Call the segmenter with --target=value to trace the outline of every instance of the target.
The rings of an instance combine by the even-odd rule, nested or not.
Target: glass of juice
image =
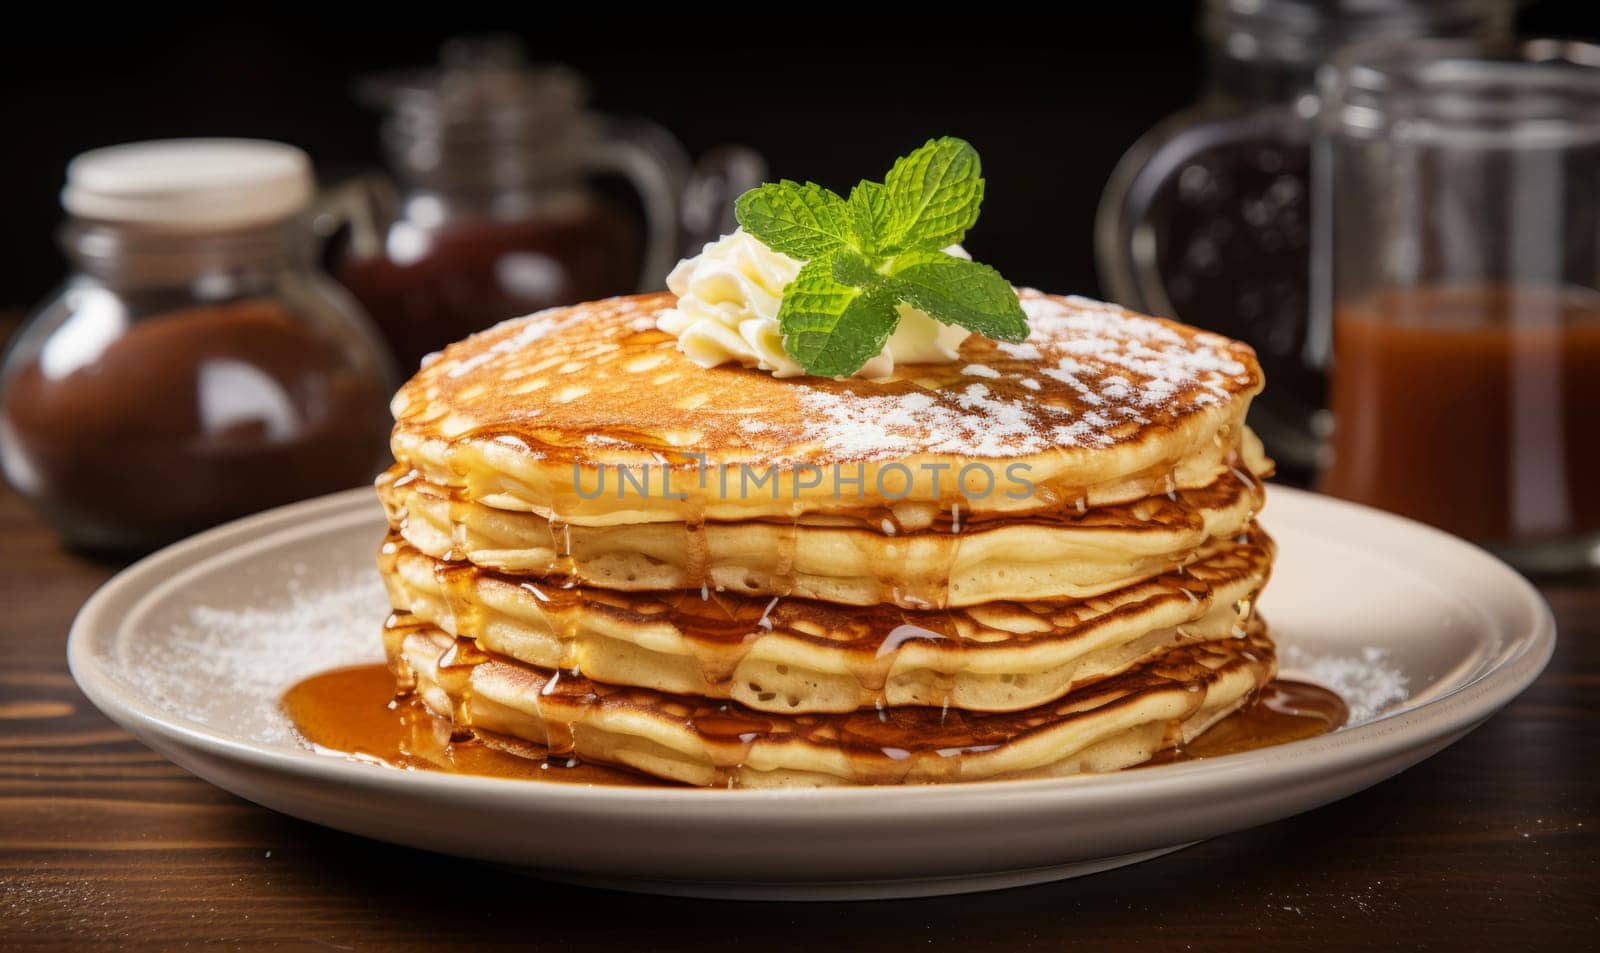
[[[1320,76],[1323,107],[1314,158],[1312,350],[1331,348],[1333,433],[1319,484],[1328,493],[1410,516],[1487,545],[1527,571],[1556,571],[1600,564],[1600,211],[1600,46],[1540,39],[1489,51],[1448,41],[1367,44],[1345,51]]]

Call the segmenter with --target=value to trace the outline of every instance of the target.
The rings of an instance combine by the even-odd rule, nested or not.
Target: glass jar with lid
[[[1310,167],[1317,103],[1314,74],[1339,48],[1373,38],[1455,37],[1489,45],[1508,36],[1514,5],[1510,0],[1205,0],[1201,21],[1208,75],[1198,104],[1163,121],[1137,142],[1119,163],[1103,195],[1096,223],[1096,256],[1102,283],[1110,298],[1137,310],[1173,317],[1250,342],[1257,350],[1270,385],[1253,406],[1251,421],[1282,465],[1307,478],[1326,434],[1325,397],[1327,338],[1312,335],[1308,327],[1311,229]]]
[[[143,551],[237,516],[370,481],[382,459],[389,423],[385,404],[395,381],[392,365],[358,305],[313,266],[316,250],[307,215],[315,190],[308,157],[290,145],[252,140],[195,139],[130,144],[88,152],[70,163],[62,202],[70,216],[60,235],[73,273],[17,333],[0,369],[0,455],[7,478],[75,546],[100,550]]]
[[[1322,77],[1322,115],[1316,170],[1318,268],[1314,316],[1332,328],[1334,432],[1320,489],[1418,519],[1490,546],[1524,571],[1567,571],[1600,565],[1600,497],[1593,491],[1600,451],[1595,439],[1600,410],[1600,46],[1554,40],[1532,40],[1491,50],[1449,41],[1368,44],[1342,52]]]

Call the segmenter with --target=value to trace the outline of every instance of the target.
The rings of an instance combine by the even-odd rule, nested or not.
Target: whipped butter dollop
[[[682,260],[667,277],[667,287],[679,298],[676,307],[662,312],[657,319],[659,329],[676,337],[679,349],[691,360],[705,368],[735,362],[786,377],[805,375],[804,368],[785,351],[777,317],[784,288],[795,278],[804,263],[772,249],[741,228],[706,245],[698,256]],[[852,376],[871,379],[888,377],[897,364],[938,363],[957,360],[962,342],[972,333],[961,327],[944,324],[904,303],[898,307],[899,323],[882,351]],[[971,260],[959,245],[944,249],[949,254]]]

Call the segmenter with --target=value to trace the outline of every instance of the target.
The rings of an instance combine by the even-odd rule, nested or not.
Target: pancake
[[[691,524],[880,509],[886,496],[900,507],[962,505],[970,515],[1045,512],[1129,502],[1158,493],[1209,486],[1258,448],[1244,426],[1245,411],[1263,378],[1248,346],[1173,322],[1135,315],[1102,302],[1020,292],[1032,333],[1022,345],[969,337],[954,364],[901,366],[886,380],[785,379],[737,366],[701,368],[677,350],[675,338],[655,329],[656,315],[675,300],[668,294],[633,296],[561,308],[504,323],[445,349],[395,394],[392,448],[397,461],[426,480],[496,509],[531,512],[572,525]],[[968,494],[956,485],[964,466],[988,466],[964,479]],[[751,486],[740,467],[774,483]]]
[[[584,526],[553,522],[537,514],[504,511],[469,501],[397,467],[380,477],[377,486],[391,522],[409,544],[438,559],[463,560],[481,567],[631,592],[711,588],[750,595],[803,597],[860,606],[888,603],[912,609],[978,605],[992,601],[1090,597],[1117,589],[1188,563],[1199,549],[1243,532],[1263,503],[1262,488],[1252,473],[1234,467],[1210,487],[1172,492],[1130,504],[1007,517],[938,513],[927,526],[907,527],[886,516],[879,524],[822,513],[793,520]]]
[[[757,787],[913,783],[1052,776],[1126,768],[1187,740],[1250,701],[1277,670],[1271,641],[1253,606],[1270,573],[1275,546],[1255,522],[1272,465],[1243,421],[1263,378],[1252,351],[1239,342],[1097,302],[1019,291],[1031,332],[1023,344],[967,337],[954,363],[898,365],[888,378],[833,380],[693,364],[656,324],[672,295],[641,295],[571,306],[503,323],[435,355],[394,397],[393,465],[376,483],[391,528],[378,562],[394,610],[383,636],[396,679],[452,730],[531,758],[548,752],[697,786]]]
[[[1050,704],[1014,713],[976,714],[953,708],[899,707],[835,714],[780,715],[750,710],[738,704],[605,684],[565,672],[556,674],[473,649],[428,625],[389,629],[386,640],[392,664],[428,707],[466,729],[513,737],[586,761],[630,768],[652,776],[702,786],[753,787],[917,783],[1053,776],[1119,769],[1146,761],[1162,750],[1189,741],[1223,717],[1248,703],[1276,672],[1275,654],[1258,619],[1245,637],[1178,646],[1124,674],[1100,681]]]
[[[738,702],[754,710],[777,712],[846,712],[875,706],[947,706],[970,711],[1016,711],[1051,702],[1098,679],[1113,676],[1179,644],[1232,637],[1246,620],[1269,571],[1274,546],[1257,528],[1239,541],[1218,542],[1184,568],[1093,599],[993,603],[951,611],[911,611],[890,606],[848,607],[791,597],[767,599],[701,590],[627,594],[602,588],[561,586],[434,559],[392,537],[378,560],[395,609],[452,636],[472,638],[480,648],[543,669],[577,670],[599,682]]]

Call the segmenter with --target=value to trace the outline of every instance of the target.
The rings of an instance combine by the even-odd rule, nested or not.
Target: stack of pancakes
[[[1022,345],[970,337],[955,364],[900,366],[888,380],[776,379],[757,370],[693,365],[654,324],[670,294],[616,298],[515,319],[446,349],[395,396],[394,465],[377,483],[392,528],[379,559],[394,609],[385,645],[398,679],[459,732],[522,754],[582,759],[694,785],[773,786],[951,781],[1111,770],[1139,763],[1192,737],[1249,701],[1276,671],[1272,645],[1251,607],[1269,572],[1274,547],[1254,522],[1269,464],[1243,420],[1262,375],[1248,346],[1092,301],[1021,292],[1032,334]]]

